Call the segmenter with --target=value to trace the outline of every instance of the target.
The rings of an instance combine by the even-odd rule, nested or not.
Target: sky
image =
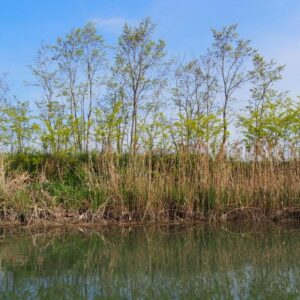
[[[109,44],[115,45],[124,23],[136,24],[141,19],[150,16],[157,25],[156,37],[166,40],[168,53],[172,56],[183,55],[194,57],[203,53],[209,46],[211,42],[211,28],[219,29],[224,26],[235,23],[239,24],[239,31],[241,36],[252,41],[252,45],[259,50],[268,59],[274,58],[281,65],[286,65],[284,79],[279,86],[281,90],[290,90],[290,95],[294,97],[300,94],[300,0],[148,0],[25,0],[1,0],[0,19],[0,73],[8,73],[7,78],[12,93],[22,100],[32,102],[38,100],[38,92],[35,88],[26,86],[25,81],[32,81],[28,65],[32,64],[37,51],[42,41],[53,43],[57,37],[65,35],[72,29],[83,25],[90,21],[95,22],[100,33]]]

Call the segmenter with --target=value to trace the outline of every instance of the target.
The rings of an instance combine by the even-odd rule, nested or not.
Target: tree
[[[5,74],[0,77],[0,105],[4,105],[7,101],[7,96],[9,89],[7,83],[5,81]]]
[[[288,137],[288,141],[290,145],[292,156],[295,157],[295,155],[300,155],[300,117],[299,119],[300,113],[300,104],[299,100],[300,98],[298,97],[297,101],[292,101],[291,106],[290,104],[287,108],[287,118],[286,116],[287,124],[286,126],[289,130]]]
[[[41,135],[42,146],[45,151],[55,152],[59,152],[70,147],[69,144],[71,131],[70,130],[67,123],[68,117],[66,110],[65,105],[58,96],[60,84],[59,83],[58,72],[53,63],[53,49],[49,46],[43,43],[38,52],[33,65],[29,66],[35,79],[30,85],[40,88],[42,91],[41,98],[36,103],[39,110],[39,119],[41,120],[43,128]]]
[[[113,142],[115,142],[116,149],[119,154],[123,153],[125,143],[125,139],[127,134],[128,128],[127,129],[129,115],[128,106],[128,101],[126,101],[126,97],[124,88],[124,84],[118,76],[118,75],[113,69],[111,78],[107,81],[106,86],[106,94],[103,100],[100,101],[96,109],[96,138],[97,142],[101,142],[101,141],[105,144],[103,148],[113,149]],[[108,126],[104,123],[112,118],[116,120]],[[110,137],[112,131],[114,131],[115,138],[113,141]],[[99,126],[103,128],[101,131],[102,133],[100,140],[99,137]],[[110,131],[102,131],[106,128],[110,127]],[[112,125],[116,126],[115,128],[111,128]]]
[[[89,147],[92,123],[92,116],[94,109],[94,105],[98,100],[95,92],[95,88],[99,88],[101,74],[100,73],[105,64],[105,46],[102,37],[98,35],[94,23],[88,23],[85,27],[72,30],[66,37],[58,39],[56,45],[53,46],[54,52],[54,59],[57,63],[61,82],[61,96],[65,97],[67,101],[70,113],[69,120],[74,146],[77,151],[88,151]]]
[[[270,141],[270,136],[274,137],[274,133],[276,120],[274,119],[276,115],[274,104],[276,103],[278,113],[282,107],[282,100],[286,99],[283,94],[274,90],[274,86],[282,77],[282,71],[284,70],[284,66],[277,66],[275,62],[272,60],[268,63],[261,55],[257,54],[253,58],[253,69],[250,73],[252,86],[250,90],[251,94],[251,98],[247,107],[246,107],[250,116],[240,116],[240,124],[244,129],[244,133],[246,138],[247,148],[254,146],[254,154],[256,159],[260,151],[263,146],[263,142]],[[283,131],[283,128],[277,128],[276,130]],[[287,99],[286,101],[286,105],[288,105]]]
[[[85,151],[89,151],[90,134],[92,123],[92,115],[95,103],[97,99],[94,90],[99,83],[100,83],[99,72],[104,68],[106,60],[106,55],[105,51],[106,47],[103,38],[97,32],[95,25],[92,23],[88,23],[84,28],[78,29],[76,33],[78,38],[78,46],[81,52],[81,61],[83,68],[87,81],[88,98],[88,102],[87,115],[85,116],[84,110],[82,113],[84,119]],[[84,109],[84,103],[83,106]]]
[[[183,127],[181,131],[181,144],[186,146],[189,149],[192,145],[192,129],[191,122],[201,115],[204,108],[202,104],[202,92],[201,90],[203,81],[203,77],[202,70],[200,64],[198,60],[193,60],[189,62],[178,67],[175,74],[175,87],[173,90],[173,99],[175,104],[178,108],[179,118],[182,122]]]
[[[240,38],[237,32],[237,25],[231,25],[224,28],[220,31],[213,29],[213,35],[214,41],[210,50],[214,57],[219,78],[219,82],[221,90],[222,100],[222,104],[221,108],[222,112],[222,125],[223,133],[220,153],[222,154],[228,138],[228,115],[230,107],[230,104],[234,98],[235,92],[245,83],[251,79],[251,75],[244,69],[250,59],[253,55],[254,51],[250,45],[250,40],[245,40]]]
[[[168,131],[168,123],[167,119],[165,115],[162,111],[160,98],[158,96],[155,101],[151,102],[148,106],[147,111],[147,116],[149,117],[139,124],[140,131],[141,133],[141,137],[143,148],[150,156],[150,161],[155,150],[160,150],[167,151],[169,150]]]
[[[218,89],[217,80],[214,73],[214,67],[211,55],[207,54],[199,59],[195,59],[180,65],[177,69],[175,75],[175,88],[173,88],[173,100],[178,110],[178,119],[175,125],[180,135],[180,144],[189,149],[205,149],[208,153],[210,146],[210,141],[213,136],[211,134],[216,134],[217,116],[218,112],[215,109],[215,99]]]
[[[130,145],[130,153],[135,154],[137,150],[138,136],[138,125],[139,109],[141,108],[141,104],[149,99],[150,95],[154,93],[163,83],[163,77],[161,73],[158,73],[158,70],[162,71],[164,66],[165,50],[165,43],[163,40],[153,41],[153,35],[155,26],[149,18],[139,22],[138,26],[131,26],[125,24],[122,35],[119,39],[119,43],[116,58],[116,70],[123,79],[125,91],[130,100],[131,112]]]
[[[102,151],[112,152],[113,148],[113,144],[116,143],[117,145],[117,150],[119,154],[120,152],[119,145],[121,137],[120,136],[121,133],[120,128],[120,124],[122,123],[122,119],[119,114],[122,106],[122,102],[117,100],[113,105],[109,111],[105,111],[105,113],[99,108],[96,109],[96,126],[95,130],[96,142],[102,142]]]
[[[29,103],[25,102],[17,101],[16,105],[9,105],[3,109],[4,117],[4,123],[2,126],[4,132],[6,132],[6,138],[7,136],[6,144],[11,146],[12,151],[16,151],[21,154],[31,146],[35,136],[35,134],[39,129],[38,124],[32,122],[32,116],[29,115]]]
[[[9,88],[5,80],[5,74],[3,74],[0,78],[0,135],[0,143],[4,145],[7,139],[7,134],[5,130],[5,121],[3,109],[7,105]]]

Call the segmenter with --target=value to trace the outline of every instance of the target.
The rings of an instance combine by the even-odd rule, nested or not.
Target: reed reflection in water
[[[196,225],[198,226],[172,226],[70,230],[52,230],[48,232],[37,230],[29,232],[17,232],[6,229],[1,231],[0,258],[0,299],[200,299],[246,299],[250,298],[261,299],[300,299],[300,230],[297,226],[281,227],[272,226],[232,225],[214,227]]]

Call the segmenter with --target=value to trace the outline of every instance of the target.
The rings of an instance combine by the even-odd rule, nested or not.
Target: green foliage
[[[17,101],[16,105],[12,105],[6,106],[2,108],[3,118],[1,124],[1,130],[3,134],[2,141],[6,146],[10,146],[12,151],[16,151],[21,153],[29,149],[33,144],[35,137],[36,133],[39,133],[40,127],[36,122],[32,122],[32,118],[29,114],[29,102],[23,102]]]
[[[195,144],[199,146],[202,145],[212,138],[213,138],[213,141],[216,141],[222,129],[220,123],[220,119],[217,118],[217,116],[212,114],[208,116],[203,115],[198,117],[194,119],[187,119],[181,114],[179,114],[179,120],[174,123],[175,127],[175,132],[177,133],[187,141],[193,140]],[[190,145],[189,141],[186,145]],[[211,144],[207,146],[212,146]]]
[[[297,139],[297,125],[299,118],[297,115],[297,104],[283,94],[273,89],[275,83],[282,78],[281,74],[284,68],[283,66],[276,66],[275,61],[266,62],[265,59],[258,54],[256,54],[253,59],[254,70],[250,72],[252,79],[251,98],[247,107],[248,116],[240,116],[238,124],[242,127],[246,145],[248,149],[254,148],[255,156],[257,159],[257,155],[269,155],[270,149],[274,149],[279,146]]]
[[[213,43],[204,55],[172,65],[167,59],[166,46],[165,41],[155,38],[155,25],[149,17],[134,26],[125,24],[114,53],[114,65],[108,65],[107,58],[108,48],[93,22],[72,30],[66,35],[57,39],[53,45],[42,44],[30,69],[35,80],[31,85],[39,88],[41,92],[33,110],[38,116],[33,116],[30,111],[28,102],[16,101],[10,97],[7,86],[1,77],[0,84],[0,141],[3,152],[23,153],[28,152],[40,152],[57,155],[60,166],[63,156],[67,157],[71,153],[87,153],[91,156],[93,151],[100,151],[111,154],[118,154],[120,164],[129,163],[124,157],[128,153],[133,157],[138,153],[152,154],[151,159],[157,154],[167,154],[185,152],[206,154],[212,157],[218,154],[223,154],[228,145],[228,154],[236,149],[229,139],[233,118],[233,106],[237,92],[246,82],[251,84],[249,102],[235,124],[240,128],[237,138],[244,143],[254,159],[266,157],[271,153],[275,157],[276,148],[282,147],[284,154],[277,157],[281,159],[299,152],[300,142],[299,107],[299,99],[292,100],[284,93],[279,92],[275,88],[277,82],[282,79],[283,66],[277,66],[273,60],[268,61],[251,47],[250,41],[240,38],[236,25],[225,26],[220,30],[213,30]],[[30,169],[33,165],[25,156],[23,165]]]
[[[114,143],[119,141],[122,137],[122,133],[120,131],[119,127],[123,120],[119,113],[120,113],[122,102],[118,101],[112,105],[111,111],[109,111],[104,114],[102,110],[98,108],[96,110],[96,121],[95,136],[96,142],[100,142],[105,145],[111,151]]]
[[[42,89],[42,100],[38,102],[41,111],[40,118],[43,124],[42,144],[44,149],[50,152],[54,152],[71,150],[84,152],[89,150],[93,115],[95,105],[97,101],[96,89],[100,82],[102,70],[106,62],[105,57],[105,51],[106,47],[102,38],[97,32],[95,25],[93,23],[89,23],[81,28],[74,29],[64,37],[58,38],[56,44],[51,46],[43,45],[39,51],[35,64],[31,69],[35,79],[34,85]]]

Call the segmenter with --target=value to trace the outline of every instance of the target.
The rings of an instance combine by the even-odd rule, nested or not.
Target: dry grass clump
[[[284,161],[275,160],[250,162],[230,159],[215,159],[202,155],[183,154],[179,155],[159,155],[155,156],[137,155],[134,159],[113,154],[93,155],[88,158],[71,156],[62,159],[49,156],[27,161],[25,169],[20,163],[16,166],[16,158],[1,158],[0,167],[1,216],[2,220],[30,223],[42,220],[58,223],[87,222],[127,222],[199,220],[208,220],[212,221],[223,220],[247,219],[258,220],[265,219],[298,218],[300,214],[300,162],[296,160]]]

